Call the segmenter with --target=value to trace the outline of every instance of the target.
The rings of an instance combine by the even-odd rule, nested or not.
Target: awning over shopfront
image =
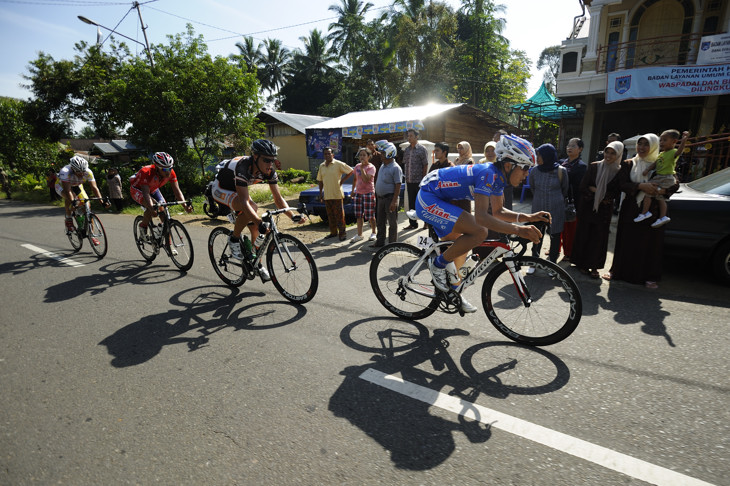
[[[544,83],[543,83],[540,88],[533,96],[523,103],[513,105],[511,108],[512,113],[550,120],[554,121],[566,118],[575,118],[579,116],[578,111],[573,107],[561,104],[559,99],[557,98],[548,91]]]
[[[341,130],[341,137],[360,139],[364,136],[382,134],[404,132],[410,129],[423,130],[425,119],[462,106],[462,104],[430,104],[421,106],[354,112],[307,127],[307,131],[313,130],[324,131]]]

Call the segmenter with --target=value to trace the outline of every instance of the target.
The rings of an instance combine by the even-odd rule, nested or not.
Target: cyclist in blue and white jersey
[[[536,243],[542,238],[541,232],[533,225],[522,226],[516,223],[529,222],[550,222],[550,213],[544,211],[528,214],[514,212],[503,207],[503,194],[505,188],[517,187],[527,177],[529,170],[536,162],[536,154],[531,143],[514,135],[503,135],[496,144],[497,162],[493,163],[457,166],[437,170],[426,175],[421,182],[415,207],[418,217],[433,226],[434,230],[441,240],[454,240],[449,248],[429,264],[435,286],[446,293],[451,285],[457,284],[459,280],[457,268],[462,265],[469,251],[486,239],[489,229],[503,233],[513,234]],[[473,214],[452,204],[453,200],[475,200],[475,209]],[[462,311],[475,312],[477,308],[462,298]],[[492,211],[489,215],[490,204]]]

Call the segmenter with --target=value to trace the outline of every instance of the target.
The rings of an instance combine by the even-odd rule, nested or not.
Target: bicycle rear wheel
[[[418,268],[414,268],[419,258],[423,255],[424,251],[412,245],[404,243],[391,243],[380,249],[372,259],[370,267],[370,281],[373,292],[382,305],[389,311],[397,316],[412,319],[421,319],[429,316],[437,310],[439,301],[436,297],[431,275],[427,262],[423,262]],[[412,276],[408,279],[409,272],[413,272]]]
[[[229,229],[222,227],[217,227],[210,233],[208,241],[208,251],[211,263],[215,272],[223,282],[232,287],[240,287],[246,280],[246,272],[243,267],[242,262],[232,257],[228,243]]]
[[[568,337],[576,328],[582,316],[582,301],[580,292],[574,280],[564,269],[549,261],[533,257],[524,256],[505,260],[514,262],[520,272],[521,280],[515,281],[504,260],[487,274],[482,290],[482,302],[488,318],[495,327],[505,336],[519,343],[534,346],[543,346],[557,343]],[[534,274],[525,273],[528,268],[535,268]],[[520,291],[519,286],[524,282],[524,291]]]
[[[168,235],[166,239],[165,247],[168,254],[177,268],[184,272],[188,271],[192,267],[194,260],[194,249],[189,235],[183,224],[176,220],[171,220]]]
[[[72,218],[73,224],[74,229],[68,233],[67,229],[67,236],[75,252],[77,252],[81,249],[83,244],[83,240],[80,235],[80,231],[76,221],[75,214]]]
[[[284,298],[296,303],[307,303],[315,296],[318,286],[318,272],[312,255],[304,243],[293,236],[285,234],[278,234],[268,246],[266,258],[267,267],[274,285]]]
[[[94,252],[99,258],[103,258],[106,254],[108,249],[107,242],[107,237],[103,226],[99,218],[95,214],[91,214],[88,221],[87,234],[91,247]]]
[[[151,232],[151,228],[148,228],[146,232],[140,227],[140,223],[144,220],[142,216],[137,216],[134,221],[133,226],[133,231],[135,243],[142,257],[149,262],[151,262],[157,257],[157,247]]]

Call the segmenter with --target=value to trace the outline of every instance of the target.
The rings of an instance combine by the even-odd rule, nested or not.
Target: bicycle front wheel
[[[566,271],[554,263],[535,257],[524,256],[506,260],[513,262],[519,273],[514,279],[504,260],[489,272],[482,287],[482,303],[489,320],[503,335],[519,343],[534,346],[543,346],[557,343],[568,337],[576,328],[582,316],[582,301],[580,292],[574,280]],[[534,269],[534,273],[526,273],[529,268]]]
[[[293,236],[285,234],[278,234],[268,246],[266,262],[273,284],[284,297],[292,302],[301,303],[309,302],[315,295],[318,287],[318,272],[312,255],[304,243]]]
[[[246,274],[241,261],[232,257],[228,243],[229,229],[222,227],[217,227],[210,233],[208,241],[208,253],[214,270],[221,280],[229,286],[234,287],[240,287],[246,280]]]
[[[177,268],[184,272],[188,271],[192,267],[194,259],[194,251],[191,239],[185,227],[177,220],[170,220],[169,231],[165,246],[170,257]]]
[[[157,257],[157,249],[151,233],[151,228],[148,228],[146,232],[141,228],[140,224],[143,220],[143,216],[137,216],[134,221],[133,226],[133,230],[135,243],[142,257],[149,262],[151,262]]]
[[[72,218],[74,229],[70,233],[67,229],[67,236],[74,250],[74,252],[78,252],[82,247],[83,243],[83,239],[81,238],[79,228],[76,221],[75,217]]]
[[[430,316],[438,309],[438,301],[427,262],[423,261],[417,268],[416,264],[425,251],[412,245],[404,243],[391,243],[380,249],[373,257],[370,267],[370,281],[373,292],[382,305],[389,311],[397,316],[412,319],[420,319]]]
[[[99,258],[103,258],[107,252],[107,237],[103,226],[99,218],[95,214],[91,214],[88,221],[87,233],[87,237],[94,252]]]

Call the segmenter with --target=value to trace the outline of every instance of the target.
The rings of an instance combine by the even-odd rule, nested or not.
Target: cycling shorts
[[[451,233],[459,217],[464,210],[449,202],[441,199],[436,195],[427,190],[422,187],[418,193],[415,208],[417,216],[422,220],[431,225],[438,236],[442,238]]]
[[[143,192],[135,186],[131,186],[130,191],[131,196],[133,200],[143,206],[144,206],[144,201]],[[161,204],[166,202],[166,201],[158,188],[154,192],[150,193],[151,198]]]
[[[234,190],[229,190],[225,189],[220,186],[220,181],[214,179],[211,189],[211,194],[214,200],[219,203],[227,206],[233,210],[232,204],[234,200],[238,197],[238,193]],[[252,200],[249,195],[249,204],[255,212],[258,208],[257,204]]]
[[[77,196],[82,202],[89,198],[84,189],[83,184],[78,186],[71,186],[71,192]],[[59,179],[54,186],[55,190],[59,196],[63,197],[63,186]]]

